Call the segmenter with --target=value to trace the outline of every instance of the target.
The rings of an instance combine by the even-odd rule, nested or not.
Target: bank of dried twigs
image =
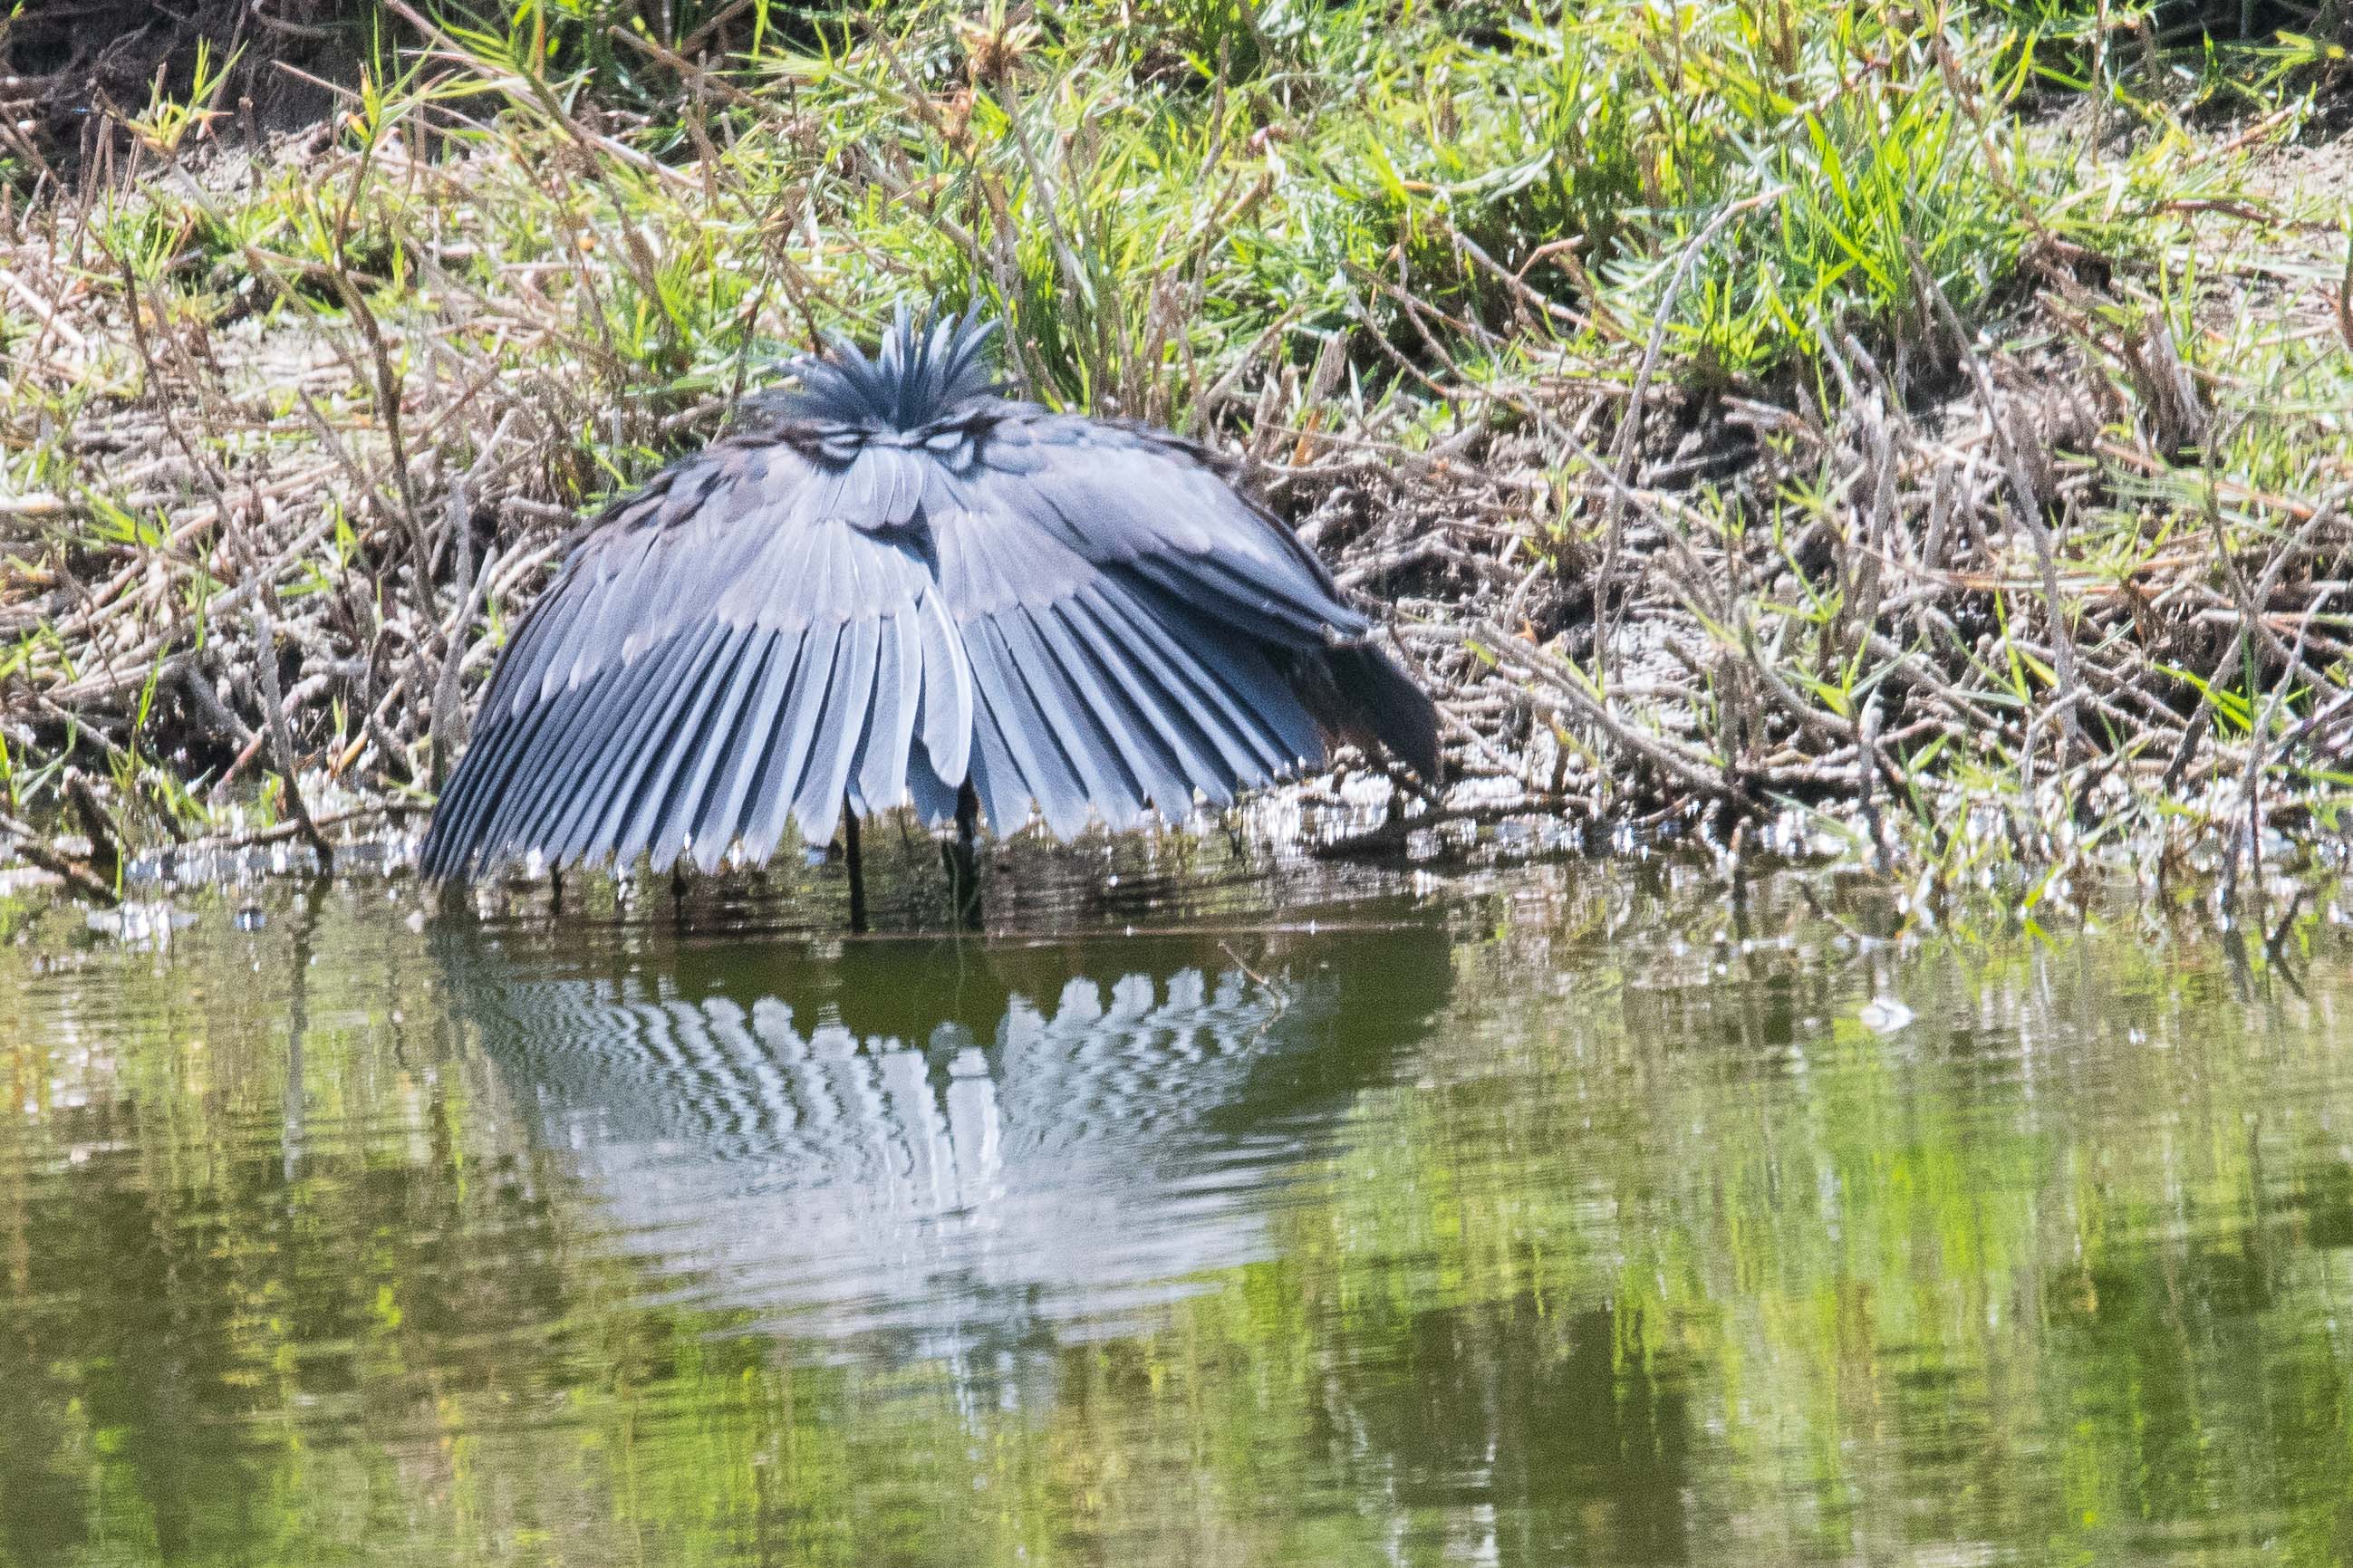
[[[1069,344],[1103,403],[1194,425],[1229,448],[1350,587],[1388,606],[1398,640],[1444,700],[1457,815],[1553,814],[1602,825],[1669,825],[1722,847],[1842,844],[1861,863],[1957,880],[1998,864],[2035,876],[2099,856],[2150,869],[2192,858],[2235,885],[2283,846],[2336,833],[2353,710],[2340,686],[2353,626],[2353,481],[2342,413],[2353,331],[2339,238],[2308,218],[2286,117],[2218,132],[2250,173],[2232,200],[2189,203],[2130,258],[2030,235],[2007,293],[1966,317],[1915,255],[1889,331],[1811,321],[1805,364],[1725,384],[1672,352],[1694,259],[1770,216],[1783,188],[1761,189],[1656,256],[1645,320],[1597,296],[1546,292],[1460,236],[1464,274],[1489,277],[1503,332],[1418,289],[1409,268],[1366,279],[1362,320],[1313,334],[1281,318],[1200,362],[1185,322],[1201,305],[1201,264],[1149,279],[1117,336]],[[0,431],[15,481],[0,498],[0,719],[17,847],[92,890],[106,856],[185,840],[303,839],[323,857],[364,811],[427,802],[502,638],[554,568],[581,502],[716,430],[759,360],[644,321],[694,265],[738,269],[729,297],[707,311],[786,346],[914,287],[876,241],[809,230],[818,173],[796,186],[797,214],[744,188],[710,128],[746,93],[712,79],[685,146],[652,158],[628,123],[508,82],[504,122],[480,96],[354,106],[346,121],[266,145],[132,149],[97,185],[49,183],[0,216],[10,392]],[[1011,248],[937,209],[929,222],[1006,299],[1033,293]],[[830,153],[912,203],[922,164],[860,142]],[[1072,142],[1008,154],[1033,190],[1084,178]],[[894,58],[874,79],[903,84],[910,122],[971,109],[921,90]],[[1056,238],[1049,279],[1092,288],[1083,236]],[[540,204],[535,247],[499,226],[498,203]],[[781,145],[825,131],[772,106]]]

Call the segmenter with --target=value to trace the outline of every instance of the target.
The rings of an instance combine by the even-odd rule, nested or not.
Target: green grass
[[[572,2],[385,10],[310,156],[225,157],[211,98],[151,104],[134,153],[74,195],[30,185],[18,277],[79,342],[0,292],[0,344],[18,363],[0,418],[0,491],[29,499],[8,514],[0,726],[24,810],[52,793],[64,749],[100,747],[132,835],[203,834],[285,763],[361,790],[429,792],[458,721],[434,698],[471,689],[542,576],[562,518],[708,435],[734,395],[828,331],[864,336],[910,296],[1004,316],[1016,374],[1045,402],[1175,424],[1276,466],[1277,498],[1389,600],[1486,746],[1535,784],[1554,756],[1598,763],[1572,808],[1623,818],[1702,805],[1715,823],[1794,805],[1854,822],[1857,728],[1880,710],[1883,832],[1955,878],[1992,853],[2039,861],[2085,841],[2169,846],[2253,812],[2333,823],[2343,780],[2330,731],[2298,731],[2333,700],[2346,530],[2327,498],[2347,474],[2353,319],[2340,320],[2347,205],[2328,168],[2298,181],[2286,150],[2325,158],[2341,103],[2342,50],[2308,17],[2187,32],[2176,8],[1787,1],[1673,5],[1098,4],[961,12],[925,3],[850,13]],[[255,563],[264,563],[296,754],[256,753]],[[220,689],[237,733],[198,721],[187,669]],[[152,472],[88,434],[111,420]]]

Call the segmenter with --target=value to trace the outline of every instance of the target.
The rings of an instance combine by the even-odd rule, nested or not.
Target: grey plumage
[[[1434,710],[1289,529],[1237,494],[1201,447],[1143,426],[1057,415],[1003,395],[987,361],[989,329],[973,318],[915,319],[903,311],[871,360],[846,343],[798,367],[799,386],[754,400],[744,426],[611,507],[593,524],[504,653],[424,846],[427,875],[464,879],[536,849],[553,866],[649,855],[658,869],[686,855],[708,871],[736,844],[755,861],[772,853],[791,818],[810,843],[830,838],[844,804],[861,814],[909,804],[944,820],[967,781],[1000,833],[1038,815],[1064,838],[1095,817],[1124,829],[1151,808],[1172,817],[1324,761],[1331,739],[1384,744],[1431,781],[1440,768]]]

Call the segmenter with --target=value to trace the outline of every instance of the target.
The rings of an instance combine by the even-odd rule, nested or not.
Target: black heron
[[[1151,807],[1170,820],[1325,760],[1332,740],[1384,746],[1431,783],[1440,768],[1435,711],[1430,700],[1370,638],[1371,626],[1285,524],[1237,492],[1203,447],[1140,425],[1058,414],[1006,395],[987,354],[993,322],[901,311],[871,360],[848,342],[797,363],[798,386],[750,399],[737,428],[607,508],[590,526],[501,655],[466,751],[439,801],[420,856],[427,878],[459,882],[535,851],[551,869],[602,861],[716,868],[733,846],[752,864],[770,857],[792,818],[811,846],[842,836],[852,875],[852,927],[863,927],[858,816],[911,803],[927,822],[958,826],[947,857],[964,922],[977,921],[972,847],[980,812],[1001,835],[1039,816],[1064,840],[1095,818],[1124,830]]]

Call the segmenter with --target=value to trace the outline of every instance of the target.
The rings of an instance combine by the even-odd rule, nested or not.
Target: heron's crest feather
[[[934,307],[918,313],[902,304],[871,359],[846,337],[832,336],[828,354],[805,356],[793,366],[801,384],[776,399],[786,412],[801,418],[873,429],[913,431],[937,423],[972,401],[997,395],[1002,389],[989,345],[997,323],[981,319],[976,304],[960,317]]]

